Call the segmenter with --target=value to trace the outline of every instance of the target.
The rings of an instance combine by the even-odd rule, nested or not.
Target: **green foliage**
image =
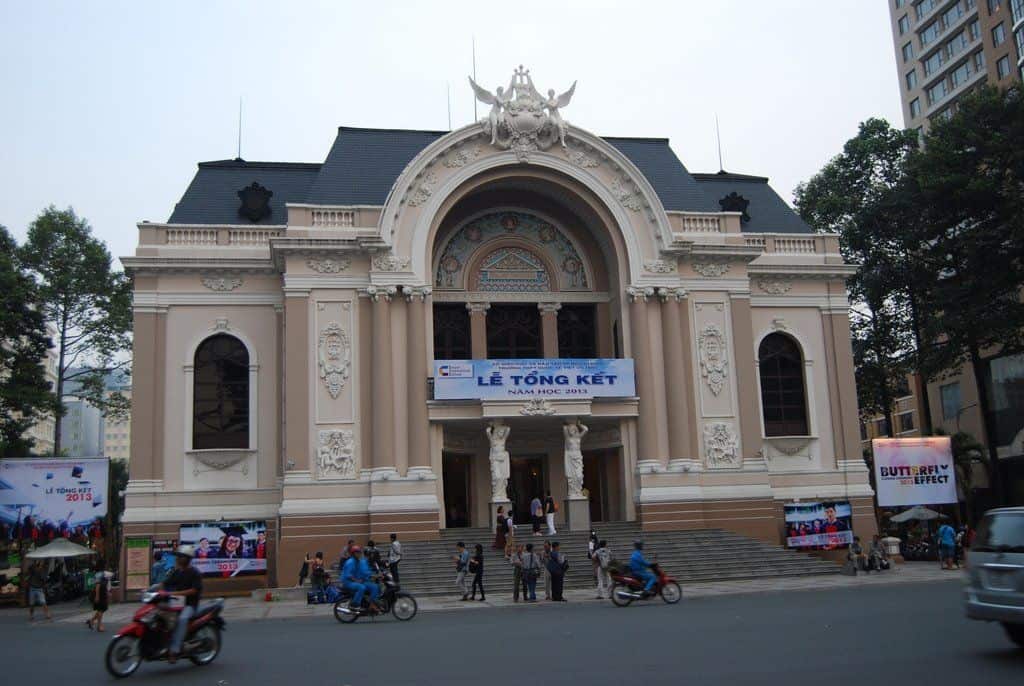
[[[16,243],[5,227],[0,224],[0,457],[25,456],[33,453],[34,441],[25,434],[32,425],[58,410],[57,398],[46,376],[45,364],[47,351],[51,344],[47,334],[44,316],[37,287],[18,260]]]
[[[103,388],[103,377],[114,370],[127,370],[128,361],[123,354],[129,347],[129,333],[131,325],[131,286],[128,277],[111,269],[111,257],[103,242],[95,238],[87,221],[76,216],[72,209],[58,210],[51,205],[30,226],[26,243],[20,251],[23,262],[33,273],[38,284],[46,319],[56,327],[60,360],[58,374],[57,395],[62,397],[66,381],[76,380],[82,387],[77,393],[108,415],[121,416],[128,404],[120,394],[107,394]],[[60,452],[60,415],[55,432],[55,452]]]

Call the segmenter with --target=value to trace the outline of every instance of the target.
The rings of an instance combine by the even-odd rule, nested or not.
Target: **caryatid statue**
[[[565,471],[567,481],[569,498],[583,498],[583,457],[581,447],[582,439],[588,431],[587,427],[577,420],[564,424],[563,431],[565,439],[564,458]]]
[[[489,459],[491,472],[492,492],[492,502],[507,502],[507,486],[510,475],[510,461],[509,454],[506,448],[506,443],[511,428],[500,421],[493,421],[485,429],[490,445]]]

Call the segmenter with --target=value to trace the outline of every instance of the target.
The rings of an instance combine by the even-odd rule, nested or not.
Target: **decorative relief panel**
[[[351,260],[348,256],[330,259],[311,259],[307,260],[306,265],[311,269],[319,273],[335,274],[347,270],[351,265]]]
[[[724,422],[714,422],[703,425],[703,437],[706,467],[711,468],[741,467],[741,459],[739,453],[737,441],[732,425]]]
[[[708,262],[696,262],[692,264],[694,271],[705,277],[714,278],[724,275],[729,269],[728,263]]]
[[[756,280],[757,287],[763,292],[774,295],[782,295],[791,290],[793,283],[788,280],[763,277]]]
[[[420,205],[427,201],[432,194],[437,182],[437,177],[435,173],[431,172],[427,172],[422,177],[419,183],[411,193],[408,203],[411,206],[415,207]]]
[[[348,336],[337,321],[332,321],[319,333],[318,352],[319,376],[333,399],[337,399],[351,373],[351,346]]]
[[[473,161],[480,156],[482,150],[480,145],[469,145],[456,148],[449,149],[443,163],[445,167],[452,168],[460,168]]]
[[[728,376],[728,352],[726,347],[725,336],[720,327],[715,324],[707,324],[699,334],[698,345],[701,374],[712,393],[716,396],[720,394]]]
[[[573,165],[583,168],[596,168],[600,166],[601,162],[599,158],[595,155],[588,154],[584,149],[575,144],[570,144],[567,149],[567,157]]]
[[[661,260],[645,261],[644,266],[645,270],[652,273],[661,274],[675,274],[677,271],[677,265],[675,261]]]
[[[529,251],[518,247],[505,247],[498,249],[484,258],[481,264],[474,290],[485,291],[528,292],[548,292],[550,288],[550,278],[543,262],[535,255]]]
[[[519,410],[519,414],[525,416],[549,416],[555,414],[556,410],[547,399],[532,398]]]
[[[335,478],[340,479],[356,479],[354,435],[352,430],[344,429],[342,430],[322,430],[318,431],[317,472],[319,479]]]
[[[238,288],[243,284],[243,280],[238,277],[220,277],[209,276],[201,278],[201,282],[204,287],[214,291],[232,291]]]
[[[411,261],[409,258],[401,258],[390,253],[373,256],[372,263],[372,267],[374,271],[389,272],[396,272],[405,271],[409,269]]]
[[[609,187],[612,193],[625,208],[634,211],[640,211],[643,207],[643,198],[634,184],[627,178],[614,180]]]

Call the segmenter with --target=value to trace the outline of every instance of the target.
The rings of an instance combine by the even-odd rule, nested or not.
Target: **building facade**
[[[131,417],[128,415],[120,418],[107,417],[103,418],[103,455],[113,459],[127,460],[130,456],[131,436]],[[124,387],[117,387],[113,392],[122,393],[129,401],[131,398],[131,389],[129,385]]]
[[[53,454],[56,422],[53,415],[49,414],[44,416],[30,427],[26,434],[34,441],[33,451],[34,455],[47,456]],[[45,370],[45,377],[51,389],[56,389],[58,376],[57,369],[59,362],[59,353],[55,347],[49,347],[43,362]],[[56,338],[56,328],[52,325],[47,323],[47,334],[53,342]]]
[[[933,120],[953,116],[959,97],[982,84],[1004,87],[1020,82],[1024,61],[1024,0],[886,0],[889,4],[905,127],[925,132]]]
[[[503,96],[480,93],[494,107],[486,120],[449,132],[341,128],[323,164],[260,163],[237,160],[203,163],[167,223],[141,223],[138,250],[122,260],[135,279],[131,458],[124,533],[171,539],[184,521],[265,519],[277,578],[290,579],[304,552],[338,550],[348,537],[436,538],[443,527],[488,526],[499,503],[528,517],[528,499],[550,490],[573,530],[595,521],[638,520],[645,530],[720,527],[778,542],[782,535],[782,503],[798,498],[850,499],[859,532],[873,532],[872,492],[860,450],[845,280],[852,270],[839,255],[837,235],[814,234],[760,176],[689,173],[664,139],[602,138],[564,122],[560,113],[574,91],[544,100],[521,69]],[[580,385],[573,396],[437,399],[443,359],[464,366],[488,359],[515,365],[527,360],[624,364],[635,373],[635,391],[604,396]]]
[[[69,457],[98,457],[104,455],[103,420],[102,412],[87,401],[73,396],[64,396],[65,415],[61,424],[61,431],[62,453]]]

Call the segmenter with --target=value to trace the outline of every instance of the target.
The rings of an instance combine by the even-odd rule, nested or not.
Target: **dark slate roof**
[[[216,224],[249,223],[238,215],[238,190],[255,182],[273,191],[271,216],[261,220],[260,224],[277,224],[286,222],[285,202],[335,205],[382,205],[399,175],[416,155],[448,132],[340,127],[333,145],[323,164],[248,162],[240,159],[200,163],[197,173],[169,219],[170,223]],[[750,200],[751,222],[743,226],[745,231],[784,231],[806,233],[811,231],[767,184],[767,179],[733,174],[690,174],[664,138],[632,138],[611,137],[604,139],[626,155],[647,178],[667,211],[720,211],[717,199],[734,190]]]
[[[749,203],[747,210],[750,220],[742,224],[742,231],[746,233],[776,232],[787,233],[813,233],[812,229],[799,216],[768,184],[768,178],[721,171],[717,173],[694,173],[693,177],[714,205],[714,210],[720,210],[719,200],[733,192],[744,197]]]
[[[271,214],[255,224],[284,224],[287,220],[285,203],[303,202],[320,168],[321,164],[265,162],[251,162],[239,159],[199,163],[198,171],[171,215],[168,223],[197,224],[250,224],[250,220],[239,215],[240,200],[237,194],[239,190],[256,182],[273,192],[270,202]]]

